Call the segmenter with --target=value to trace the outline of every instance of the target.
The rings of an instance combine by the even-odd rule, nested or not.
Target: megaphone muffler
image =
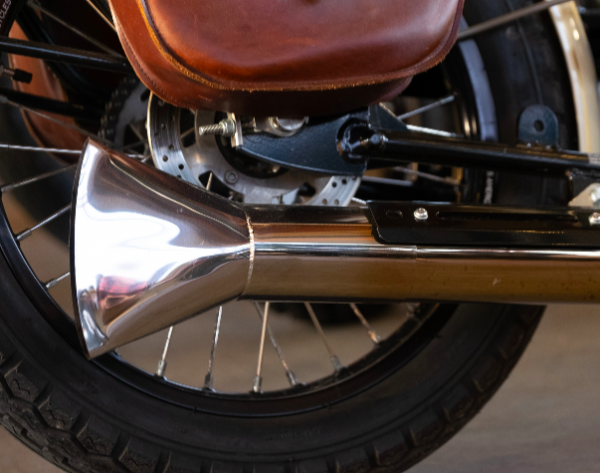
[[[218,196],[90,141],[83,152],[74,192],[71,243],[71,270],[77,326],[88,357],[94,357],[234,299],[359,302],[408,300],[536,303],[586,301],[594,300],[600,281],[600,253],[594,250],[567,250],[472,248],[386,244],[377,238],[370,209],[287,206],[246,207]]]

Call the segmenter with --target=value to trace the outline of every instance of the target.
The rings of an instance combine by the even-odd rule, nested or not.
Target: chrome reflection
[[[600,135],[597,131],[600,127],[600,106],[599,102],[597,76],[593,56],[584,25],[578,10],[577,2],[570,2],[554,6],[548,10],[555,26],[568,68],[572,89],[578,128],[579,150],[590,153],[600,153]]]
[[[143,326],[146,334],[160,329],[165,320],[179,321],[239,295],[247,284],[251,247],[245,212],[232,203],[141,165],[137,166],[127,157],[114,153],[91,141],[85,148],[79,173],[74,209],[72,275],[80,332],[91,357],[138,338],[137,326]],[[210,282],[204,284],[206,277],[211,275]]]
[[[88,356],[93,357],[172,325],[233,299],[358,302],[389,301],[425,301],[542,303],[557,302],[597,302],[597,289],[600,285],[600,251],[578,250],[431,247],[383,245],[377,241],[365,208],[338,208],[291,206],[241,206],[94,143],[88,142],[82,157],[74,202],[71,270],[78,327]]]

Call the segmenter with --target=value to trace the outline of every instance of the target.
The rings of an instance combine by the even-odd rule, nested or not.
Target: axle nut
[[[415,220],[423,222],[427,220],[428,218],[428,213],[426,209],[424,208],[418,208],[414,213]]]

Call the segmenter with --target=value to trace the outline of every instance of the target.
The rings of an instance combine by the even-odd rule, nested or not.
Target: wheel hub
[[[218,122],[215,111],[194,111],[193,125],[186,131],[186,110],[165,103],[152,94],[148,109],[148,134],[154,162],[157,168],[195,185],[206,188],[211,178],[211,188],[215,188],[215,180],[220,183],[225,196],[248,204],[301,204],[321,206],[345,206],[349,204],[360,184],[360,178],[345,176],[331,176],[284,168],[258,160],[238,156],[224,138],[210,135],[201,135],[198,131],[201,126]]]

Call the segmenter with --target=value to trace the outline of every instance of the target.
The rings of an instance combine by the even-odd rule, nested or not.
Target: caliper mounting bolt
[[[236,124],[235,120],[231,118],[221,120],[218,124],[199,126],[199,136],[212,135],[217,135],[227,137],[233,137],[236,132]]]

